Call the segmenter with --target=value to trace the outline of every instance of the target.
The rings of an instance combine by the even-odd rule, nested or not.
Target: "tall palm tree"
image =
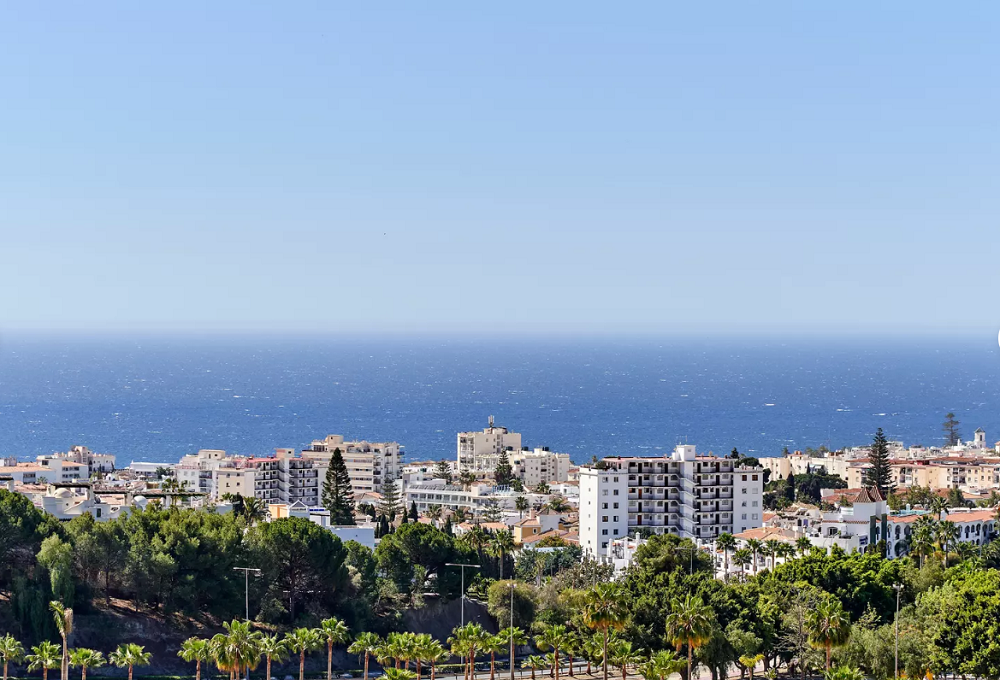
[[[729,579],[729,553],[736,548],[737,541],[732,534],[724,531],[716,540],[716,546],[724,551],[724,579],[727,583]]]
[[[0,657],[3,661],[3,680],[8,680],[8,669],[11,662],[17,663],[22,660],[24,653],[24,649],[21,643],[8,633],[0,638]]]
[[[761,552],[763,545],[761,541],[756,539],[750,539],[746,541],[746,548],[752,553],[752,558],[753,572],[756,574],[758,570],[757,554]]]
[[[614,665],[620,667],[622,674],[622,680],[627,680],[627,671],[629,666],[636,666],[645,658],[640,650],[634,649],[631,642],[623,640],[617,640],[610,651]]]
[[[796,547],[798,550],[800,555],[804,555],[811,550],[812,545],[811,542],[807,536],[800,536],[796,541]]]
[[[430,680],[435,680],[436,674],[436,665],[441,661],[447,658],[448,654],[440,642],[427,634],[419,636],[417,660],[430,664]]]
[[[382,639],[376,633],[370,632],[362,632],[357,636],[355,640],[348,649],[349,653],[363,657],[364,669],[364,676],[363,680],[368,680],[369,670],[369,664],[371,656],[376,654],[383,643]]]
[[[776,565],[775,563],[775,559],[780,549],[781,542],[775,539],[770,539],[764,542],[765,552],[771,556],[771,570],[773,571]]]
[[[587,668],[586,675],[592,675],[592,664],[597,663],[601,663],[604,657],[604,642],[601,634],[595,634],[585,640],[582,647],[582,652],[587,662]]]
[[[511,531],[503,530],[494,533],[490,539],[490,553],[498,558],[499,572],[499,580],[503,581],[503,576],[504,558],[515,550],[516,546]]]
[[[471,679],[474,674],[474,666],[476,654],[489,634],[478,624],[471,622],[453,630],[453,635],[448,641],[455,653],[466,658],[466,677]]]
[[[911,542],[912,550],[917,553],[919,561],[919,565],[923,566],[924,560],[924,556],[931,553],[936,539],[936,521],[932,518],[926,515],[919,518],[915,521],[911,538]]]
[[[546,660],[542,657],[537,655],[531,655],[522,661],[522,668],[530,668],[531,672],[531,680],[536,680],[536,671],[544,668],[546,664]]]
[[[233,673],[235,677],[240,677],[244,672],[256,668],[260,660],[259,641],[261,633],[257,631],[253,631],[249,622],[245,621],[234,620],[222,623],[227,633],[218,635],[213,638],[213,647],[216,652],[221,652],[217,658],[220,667]]]
[[[850,635],[850,622],[848,614],[844,611],[840,602],[834,596],[828,596],[819,602],[808,614],[806,623],[809,631],[809,640],[812,645],[825,649],[825,669],[830,670],[831,654],[833,646],[840,646],[846,643]]]
[[[604,680],[607,680],[608,645],[609,635],[612,630],[619,630],[624,627],[627,615],[621,603],[622,599],[619,588],[613,584],[604,583],[598,585],[588,593],[584,607],[584,621],[588,627],[601,632],[603,639],[603,646],[602,663]]]
[[[136,666],[145,666],[149,664],[151,659],[151,654],[145,651],[143,646],[133,643],[126,643],[118,646],[115,651],[109,655],[108,660],[115,666],[128,669],[128,680],[133,680],[133,671]]]
[[[573,663],[576,656],[578,654],[583,643],[579,635],[574,631],[570,631],[562,645],[561,649],[568,663],[569,668],[568,673],[569,677],[574,677],[574,668]]]
[[[197,637],[190,637],[183,642],[177,655],[187,662],[196,662],[196,680],[201,680],[201,664],[210,660],[211,656],[211,649],[208,641]]]
[[[735,551],[733,555],[733,563],[740,567],[741,571],[745,578],[746,567],[749,566],[752,560],[752,555],[750,550],[746,548],[742,548]]]
[[[323,642],[316,630],[308,628],[299,628],[286,633],[285,640],[289,650],[299,655],[299,680],[304,680],[304,666],[306,654],[310,652],[315,651],[321,647]]]
[[[342,644],[347,642],[350,638],[350,633],[345,623],[340,619],[336,617],[331,617],[320,622],[320,625],[317,631],[327,644],[328,659],[327,668],[327,680],[332,680],[332,654],[334,644]]]
[[[253,496],[244,497],[243,504],[243,517],[247,525],[251,527],[266,520],[268,516],[268,510],[263,500]]]
[[[687,645],[687,680],[691,680],[693,656],[694,651],[708,642],[711,636],[713,627],[713,614],[711,608],[704,604],[701,598],[688,594],[684,599],[674,598],[671,603],[671,610],[666,619],[667,636],[679,651],[681,647]]]
[[[674,673],[681,671],[685,666],[685,661],[672,650],[662,650],[652,657],[646,662],[638,667],[639,674],[646,680],[666,680],[666,678]]]
[[[467,660],[469,655],[473,650],[469,637],[463,627],[458,627],[453,630],[453,635],[447,639],[452,654],[459,657],[462,661],[463,667],[463,677],[468,678],[468,669]]]
[[[495,668],[496,654],[504,650],[507,646],[507,640],[502,638],[498,635],[490,635],[483,639],[483,644],[480,650],[485,654],[490,654],[490,680],[495,680]]]
[[[51,611],[56,625],[57,630],[62,640],[61,673],[61,680],[68,680],[69,667],[68,638],[72,632],[73,626],[73,610],[64,606],[61,601],[51,601],[49,605]]]
[[[81,680],[86,680],[88,668],[98,668],[105,665],[106,661],[103,654],[101,652],[86,648],[77,648],[70,651],[69,659],[70,663],[73,667],[81,668]]]
[[[276,635],[265,635],[260,636],[258,643],[258,650],[261,656],[265,659],[267,680],[271,680],[271,667],[273,661],[282,661],[288,658],[289,651],[286,642]]]
[[[43,641],[38,645],[32,647],[32,654],[28,654],[25,658],[28,662],[28,670],[31,671],[41,669],[43,673],[43,680],[48,680],[48,670],[60,667],[60,647],[49,641]]]
[[[561,624],[550,624],[544,626],[540,634],[535,638],[536,644],[541,651],[545,651],[552,650],[554,675],[555,680],[559,680],[559,654],[560,648],[564,646],[569,636],[569,632],[566,626]]]
[[[944,567],[948,568],[948,560],[949,546],[957,541],[961,531],[954,522],[943,520],[937,523],[936,532],[937,539],[944,556]]]
[[[523,513],[530,508],[530,504],[525,496],[517,496],[515,500],[515,508],[519,514],[519,519],[523,519]]]

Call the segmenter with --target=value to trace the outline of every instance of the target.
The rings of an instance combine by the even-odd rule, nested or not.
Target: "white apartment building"
[[[457,449],[458,471],[463,472],[493,472],[497,465],[502,451],[508,451],[510,456],[513,452],[521,452],[521,435],[517,433],[511,433],[504,427],[495,426],[493,416],[489,416],[488,427],[481,431],[460,432],[457,436]]]
[[[326,466],[321,460],[300,457],[293,449],[282,448],[276,450],[275,456],[267,458],[227,456],[224,450],[201,450],[197,454],[184,456],[175,468],[176,480],[188,490],[203,493],[213,499],[218,500],[227,493],[256,497],[267,502],[303,503],[309,507],[318,507],[321,501],[322,485],[326,472]]]
[[[12,462],[16,464],[0,466],[0,476],[10,476],[17,485],[70,483],[88,479],[87,467],[82,464],[48,456],[39,456],[35,463],[6,461],[8,463]]]
[[[551,452],[544,448],[536,448],[531,451],[518,451],[510,453],[509,457],[515,477],[519,479],[527,489],[533,489],[543,483],[550,484],[567,481],[569,476],[570,460],[569,454]]]
[[[678,445],[670,456],[658,457],[611,457],[603,459],[598,467],[583,467],[580,472],[580,542],[585,552],[599,558],[607,558],[609,542],[647,528],[655,533],[673,533],[696,540],[711,541],[724,532],[735,533],[763,525],[763,468],[737,467],[733,459],[697,455],[694,445]]]
[[[327,468],[334,451],[340,449],[350,476],[355,496],[374,491],[380,493],[386,480],[399,480],[402,474],[403,460],[402,447],[396,442],[344,441],[344,437],[339,435],[328,435],[324,440],[314,440],[309,448],[302,451],[302,457],[319,461]]]
[[[514,512],[517,496],[523,496],[532,504],[542,502],[550,496],[525,493],[517,493],[508,487],[500,487],[487,483],[472,484],[467,491],[461,486],[447,484],[442,480],[435,479],[407,485],[403,493],[405,508],[409,508],[411,503],[415,503],[418,511],[422,513],[434,505],[453,510],[460,508],[473,511],[478,514],[495,501],[501,509],[507,512]]]

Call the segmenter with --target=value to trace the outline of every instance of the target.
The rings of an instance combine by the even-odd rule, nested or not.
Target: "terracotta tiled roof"
[[[956,523],[963,523],[989,521],[996,519],[996,512],[993,510],[979,510],[967,512],[955,512],[947,514],[947,520]]]

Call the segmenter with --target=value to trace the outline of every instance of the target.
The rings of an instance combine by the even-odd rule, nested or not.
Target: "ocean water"
[[[30,457],[80,444],[118,455],[120,466],[132,460],[171,462],[200,448],[218,448],[241,454],[264,454],[276,447],[301,447],[327,434],[403,443],[409,460],[454,457],[456,431],[483,428],[492,413],[498,424],[522,433],[524,444],[570,453],[577,463],[599,455],[663,453],[680,441],[696,444],[702,452],[728,453],[733,447],[755,455],[778,455],[782,449],[866,443],[879,426],[892,438],[928,445],[941,442],[944,413],[954,410],[968,439],[976,427],[984,427],[990,443],[1000,438],[1000,352],[994,339],[836,340],[758,338],[740,341],[714,339],[442,340],[428,339],[356,340],[325,338],[228,337],[98,338],[8,336],[0,339],[0,454]]]

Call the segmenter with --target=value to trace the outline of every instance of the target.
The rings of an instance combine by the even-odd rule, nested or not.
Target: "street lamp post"
[[[253,572],[256,576],[260,576],[261,570],[257,568],[243,567],[234,567],[234,571],[243,571],[245,576],[245,620],[249,622],[249,610],[248,587],[248,581],[249,573]]]
[[[464,625],[464,603],[465,599],[464,576],[464,568],[479,568],[482,566],[478,564],[452,563],[446,563],[446,566],[461,567],[461,625]]]
[[[894,678],[898,680],[899,676],[899,655],[898,651],[899,633],[899,623],[898,619],[899,615],[899,611],[900,593],[904,586],[900,583],[894,583],[893,586],[896,592],[896,613],[894,621],[895,642],[894,655]]]

